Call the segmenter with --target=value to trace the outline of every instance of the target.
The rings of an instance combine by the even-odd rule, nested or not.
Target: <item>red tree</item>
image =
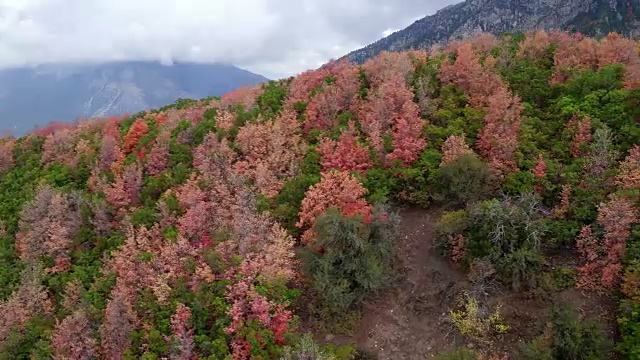
[[[151,175],[156,175],[166,169],[169,163],[169,152],[170,132],[166,131],[160,133],[149,153],[146,158],[145,168],[147,172]]]
[[[580,119],[578,115],[574,115],[566,126],[573,133],[572,144],[572,148],[571,152],[574,157],[578,157],[582,154],[582,150],[583,146],[591,141],[591,119],[588,117],[581,118]]]
[[[80,214],[79,205],[75,199],[59,193],[49,186],[45,185],[38,188],[35,198],[26,204],[20,215],[20,220],[19,224],[20,230],[16,235],[16,249],[21,259],[30,264],[36,264],[42,255],[48,255],[55,259],[67,257],[76,233],[82,222]]]
[[[133,152],[137,147],[141,138],[148,132],[149,128],[146,122],[142,119],[135,120],[126,136],[124,137],[123,152],[126,154]]]
[[[372,166],[368,150],[358,143],[358,139],[354,135],[355,131],[353,122],[349,122],[349,128],[342,133],[337,141],[332,140],[329,138],[322,138],[317,150],[321,157],[321,163],[323,171],[334,169],[350,171],[364,171]]]
[[[224,109],[230,106],[237,105],[242,105],[246,111],[247,110],[254,106],[258,98],[262,94],[263,90],[262,85],[258,85],[254,86],[245,86],[233,91],[223,94],[220,101],[220,107]]]
[[[310,187],[306,193],[302,203],[301,210],[299,214],[300,219],[295,226],[300,228],[311,227],[315,225],[316,218],[320,216],[330,207],[335,206],[346,216],[355,215],[362,215],[365,221],[369,221],[371,214],[371,208],[367,201],[361,198],[366,194],[366,190],[355,177],[346,172],[331,171],[323,174],[320,182]],[[303,240],[308,243],[312,241],[314,234],[311,228],[302,235]]]
[[[443,156],[441,161],[440,166],[441,167],[445,166],[452,162],[461,156],[466,155],[470,155],[475,154],[469,147],[466,143],[464,133],[462,136],[454,135],[448,137],[443,144],[442,149]]]
[[[381,84],[379,89],[370,95],[370,99],[359,108],[359,117],[363,130],[368,137],[372,146],[384,160],[400,159],[405,165],[416,159],[426,144],[422,134],[423,123],[419,116],[419,107],[413,101],[413,93],[404,83],[402,79],[397,78]],[[386,154],[384,143],[384,135],[391,134],[393,150],[390,154]]]
[[[526,33],[524,40],[520,41],[518,52],[518,58],[526,58],[532,60],[536,60],[544,57],[546,53],[552,44],[553,40],[551,36],[544,30],[539,30],[535,32]]]
[[[75,136],[69,129],[64,129],[47,135],[43,146],[43,150],[41,160],[41,164],[45,165],[45,166],[55,161],[59,161],[72,167],[75,167],[74,160],[76,159],[75,146]]]
[[[173,335],[170,344],[172,348],[172,353],[171,360],[192,360],[194,357],[194,342],[193,337],[194,331],[189,323],[191,316],[190,309],[182,303],[178,303],[175,312],[170,321],[172,333]]]
[[[130,333],[136,328],[138,320],[132,302],[133,296],[132,291],[121,285],[117,285],[111,292],[110,299],[104,311],[104,320],[100,330],[102,350],[103,356],[110,359],[119,360],[123,359],[125,351],[130,348],[131,344]]]
[[[2,139],[0,142],[0,173],[5,172],[12,168],[14,164],[13,155],[13,148],[15,144],[15,140]]]
[[[57,323],[51,338],[51,342],[53,347],[53,358],[63,360],[87,360],[95,358],[96,348],[96,341],[91,336],[92,331],[90,322],[85,311],[81,310],[77,310],[72,315],[68,316],[61,322]]]
[[[236,143],[241,151],[241,157],[234,167],[237,172],[252,179],[261,193],[270,198],[277,195],[286,181],[296,175],[296,171],[306,152],[306,145],[300,133],[299,127],[294,111],[285,110],[272,122],[267,121],[259,123],[254,123],[243,126],[238,132]]]
[[[634,145],[625,159],[619,164],[619,173],[616,179],[616,185],[623,189],[640,189],[640,145]]]
[[[515,171],[517,167],[514,161],[514,157],[518,144],[518,136],[521,124],[521,119],[523,108],[519,98],[517,96],[513,96],[506,86],[500,86],[488,100],[488,112],[484,120],[484,126],[478,136],[478,147],[481,153],[489,160],[489,164],[494,171],[498,176],[503,177]]]
[[[622,261],[627,241],[631,235],[630,230],[631,225],[637,222],[638,218],[637,210],[631,200],[614,195],[607,202],[599,204],[598,211],[598,224],[604,229],[604,238],[601,240],[594,236],[589,227],[585,227],[577,241],[577,248],[586,260],[586,264],[579,268],[580,276],[578,286],[586,288],[602,288],[609,289],[615,287],[620,282],[622,273]]]
[[[532,170],[532,172],[536,178],[542,178],[546,177],[547,173],[546,175],[547,166],[544,160],[543,154],[539,154],[536,164]]]

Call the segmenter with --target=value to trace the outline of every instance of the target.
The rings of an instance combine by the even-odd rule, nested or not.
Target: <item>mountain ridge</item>
[[[637,0],[534,0],[526,2],[515,0],[466,0],[468,1],[450,5],[439,10],[435,14],[419,19],[410,25],[360,49],[351,52],[343,57],[357,63],[362,63],[383,51],[398,51],[414,49],[425,49],[435,44],[466,38],[482,32],[490,32],[496,34],[508,32],[524,32],[537,29],[552,29],[556,28],[582,32],[592,36],[600,36],[612,31],[636,36],[640,30],[640,8]]]
[[[0,128],[9,129],[18,134],[22,134],[37,126],[53,121],[71,121],[77,118],[87,118],[113,116],[165,106],[180,98],[201,98],[220,95],[244,86],[250,86],[269,81],[266,77],[258,75],[232,65],[176,62],[169,65],[154,61],[118,61],[96,64],[52,64],[10,69],[0,71],[0,118],[3,119]],[[39,106],[32,105],[39,102]]]

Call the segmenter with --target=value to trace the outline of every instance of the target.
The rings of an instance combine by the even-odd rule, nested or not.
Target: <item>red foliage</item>
[[[366,190],[357,179],[347,172],[332,171],[323,174],[320,182],[310,187],[306,193],[302,203],[301,210],[299,214],[300,219],[295,225],[300,228],[307,227],[313,227],[317,217],[321,216],[329,207],[337,207],[345,216],[356,215],[362,215],[365,221],[370,221],[371,212],[371,208],[367,201],[361,198],[366,194]],[[302,237],[305,242],[310,243],[314,235],[312,229],[305,231]]]
[[[640,145],[634,145],[625,159],[620,164],[619,169],[619,173],[615,181],[617,186],[623,189],[640,189]]]
[[[230,148],[226,139],[218,140],[215,133],[210,133],[205,136],[204,142],[193,150],[193,165],[204,177],[208,179],[224,177],[227,172],[231,170],[231,165],[237,157],[237,154]]]
[[[104,311],[104,319],[102,327],[100,328],[102,351],[104,357],[109,359],[120,360],[124,358],[124,353],[131,345],[130,333],[136,328],[138,320],[133,304],[133,291],[121,285],[117,285],[111,292],[110,299]]]
[[[604,229],[604,238],[600,240],[594,236],[589,227],[585,227],[577,241],[576,246],[586,261],[585,265],[579,268],[580,278],[578,283],[579,287],[594,289],[610,289],[619,284],[622,273],[622,260],[627,241],[631,234],[630,229],[631,225],[637,222],[638,218],[637,210],[631,200],[613,195],[608,202],[600,204],[598,208],[598,224]]]
[[[262,85],[251,86],[246,86],[230,92],[226,93],[221,96],[220,103],[220,107],[224,109],[230,106],[237,105],[242,105],[246,111],[255,105],[258,97],[262,94],[263,90]]]
[[[479,57],[473,50],[473,45],[468,42],[464,42],[458,46],[456,61],[452,64],[446,60],[442,63],[439,76],[441,81],[446,84],[452,83],[469,93],[471,105],[477,107],[488,106],[489,98],[493,94],[500,88],[505,86],[499,76],[494,70],[496,60],[489,55],[485,60],[483,65],[480,64]]]
[[[16,235],[16,249],[21,259],[30,264],[36,264],[42,255],[48,255],[54,258],[65,257],[74,241],[74,237],[82,222],[79,209],[79,205],[75,199],[59,193],[49,186],[45,185],[39,188],[34,199],[26,204],[20,215],[20,230]]]
[[[637,64],[640,59],[636,42],[617,33],[614,32],[609,34],[600,41],[597,52],[598,54],[598,66],[601,67],[612,64],[619,63],[629,66],[633,64]]]
[[[299,164],[305,155],[307,147],[300,133],[295,111],[285,110],[272,122],[253,123],[243,126],[239,131],[235,142],[241,151],[240,160],[235,164],[234,168],[239,174],[247,176],[253,181],[262,194],[270,198],[277,196],[285,182],[295,176]]]
[[[575,158],[582,154],[582,150],[583,144],[588,144],[591,140],[591,120],[588,116],[581,119],[575,114],[571,119],[567,125],[568,129],[573,132],[572,147],[572,154]]]
[[[59,131],[66,130],[73,130],[76,126],[75,124],[56,121],[52,121],[42,127],[37,127],[29,133],[30,135],[41,136],[45,136],[50,135]]]
[[[115,181],[111,184],[103,184],[102,189],[106,196],[106,201],[118,209],[137,203],[140,191],[142,187],[142,167],[138,163],[134,163],[127,166],[122,173],[116,174]]]
[[[96,348],[96,341],[91,336],[92,331],[90,322],[85,311],[81,310],[77,310],[61,322],[57,323],[51,337],[51,341],[53,348],[53,358],[63,360],[87,360],[95,358]]]
[[[539,30],[534,33],[526,33],[524,40],[520,42],[518,52],[518,58],[526,58],[532,60],[536,60],[544,57],[553,42],[553,38],[544,30]]]
[[[322,138],[317,149],[318,152],[321,156],[322,171],[334,169],[349,171],[364,171],[372,166],[368,150],[358,143],[358,139],[354,135],[355,131],[353,122],[349,122],[349,128],[342,133],[337,141],[332,140],[329,138]]]
[[[488,98],[488,112],[484,120],[485,125],[478,135],[478,147],[481,152],[489,161],[490,166],[498,176],[503,177],[518,169],[514,161],[514,157],[518,144],[518,136],[521,124],[521,119],[523,108],[519,98],[517,96],[513,96],[506,86],[501,86]]]
[[[14,328],[24,332],[24,327],[28,320],[37,314],[50,315],[54,309],[52,300],[42,284],[42,279],[40,274],[28,267],[23,273],[21,282],[17,289],[11,294],[7,300],[0,303],[0,342],[3,344]]]
[[[43,150],[41,160],[41,164],[45,166],[55,161],[57,161],[75,168],[76,153],[75,150],[75,143],[76,139],[74,134],[68,129],[64,129],[47,135],[43,146]]]
[[[194,331],[192,327],[189,323],[191,316],[190,308],[181,303],[177,303],[176,310],[170,321],[172,333],[173,335],[170,344],[172,347],[172,353],[171,360],[189,360],[194,359],[194,342],[193,337]]]
[[[326,65],[318,69],[306,71],[300,74],[293,79],[289,88],[289,94],[285,102],[286,108],[291,108],[293,104],[300,102],[307,102],[310,96],[311,90],[320,86],[326,77],[330,74],[327,65]]]
[[[13,149],[16,141],[7,139],[0,142],[0,173],[5,172],[12,168],[14,164],[13,153]]]
[[[226,296],[231,306],[228,312],[232,319],[231,324],[225,329],[226,333],[234,336],[232,342],[232,358],[240,360],[251,358],[251,349],[246,339],[242,336],[244,328],[251,322],[256,322],[265,328],[273,332],[273,338],[276,343],[282,345],[284,342],[283,333],[287,331],[288,324],[292,317],[291,312],[284,307],[268,300],[256,291],[254,283],[259,272],[261,262],[250,259],[243,261],[238,270],[239,278],[238,282],[228,286]],[[264,341],[263,337],[258,335],[259,341]]]
[[[233,127],[235,122],[236,116],[233,112],[225,110],[218,110],[218,112],[216,118],[216,128],[221,129],[227,131],[231,130]]]
[[[413,70],[413,66],[410,55],[416,56],[416,53],[400,52],[391,52],[383,51],[377,56],[367,61],[363,66],[368,76],[368,80],[373,88],[377,88],[385,82],[394,81],[401,78],[402,83],[406,84],[409,79],[409,73]]]
[[[475,154],[469,147],[466,143],[464,133],[462,136],[452,135],[447,138],[443,144],[442,149],[443,156],[440,165],[442,167],[447,165],[455,160],[459,157],[465,155],[470,155]]]
[[[124,138],[123,151],[126,154],[133,152],[137,147],[141,138],[148,132],[149,128],[146,122],[142,119],[136,119],[132,125],[129,131]]]
[[[151,175],[156,175],[166,169],[169,163],[169,152],[170,132],[166,131],[160,133],[154,144],[146,158],[145,168],[147,172]]]
[[[401,79],[397,78],[383,83],[374,93],[370,95],[370,99],[359,108],[359,117],[363,130],[368,137],[372,146],[384,160],[400,159],[405,165],[415,160],[426,145],[422,132],[423,123],[419,116],[419,107],[413,101],[413,93],[404,83]],[[383,136],[391,131],[393,150],[390,154],[386,154]]]
[[[536,178],[542,178],[546,177],[547,173],[546,175],[547,166],[544,160],[543,154],[539,154],[536,164],[532,170],[532,172]]]
[[[336,125],[336,118],[341,112],[349,110],[357,104],[358,98],[358,91],[360,86],[358,68],[345,61],[341,61],[331,68],[332,74],[335,78],[335,84],[321,86],[321,91],[310,99],[306,111],[306,117],[304,127],[305,132],[315,129],[327,130]]]

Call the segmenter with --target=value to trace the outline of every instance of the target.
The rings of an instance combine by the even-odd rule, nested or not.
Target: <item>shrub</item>
[[[457,205],[484,199],[490,194],[492,186],[492,174],[488,167],[476,156],[467,154],[459,157],[441,168],[437,181],[439,189],[439,194],[442,200]]]
[[[487,317],[481,314],[490,312],[482,311],[477,299],[466,293],[460,300],[458,306],[459,310],[450,310],[451,320],[461,333],[474,339],[479,340],[484,340],[492,333],[504,333],[508,331],[509,326],[504,324],[500,312],[500,308],[499,304]]]
[[[524,359],[537,360],[555,359],[570,360],[592,360],[605,359],[609,358],[608,349],[608,345],[594,324],[585,322],[580,319],[575,309],[565,306],[555,306],[551,312],[551,320],[544,334],[523,346],[521,350],[521,354]]]
[[[464,234],[466,251],[470,259],[486,257],[498,270],[498,274],[504,282],[510,283],[511,287],[518,288],[525,284],[534,285],[538,274],[544,260],[540,252],[541,240],[544,230],[538,209],[538,201],[532,194],[517,198],[508,198],[502,201],[494,200],[483,202],[470,207],[468,226]]]
[[[318,292],[331,312],[342,314],[360,303],[364,296],[387,285],[392,278],[393,250],[393,242],[395,235],[395,220],[393,216],[386,220],[380,219],[367,224],[361,221],[360,217],[343,217],[336,208],[332,207],[327,210],[324,215],[318,218],[315,227],[316,239],[314,245],[322,251],[309,251],[307,265],[313,288]]]

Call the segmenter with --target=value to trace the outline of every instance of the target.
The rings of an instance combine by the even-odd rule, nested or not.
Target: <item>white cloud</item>
[[[108,61],[130,59],[153,59],[214,62],[229,62],[272,77],[288,75],[319,66],[331,58],[340,57],[349,51],[376,40],[385,29],[398,29],[406,26],[418,17],[429,14],[457,0],[436,0],[428,3],[420,0],[397,0],[392,2],[384,0],[0,0],[0,67],[9,67],[56,62]]]

